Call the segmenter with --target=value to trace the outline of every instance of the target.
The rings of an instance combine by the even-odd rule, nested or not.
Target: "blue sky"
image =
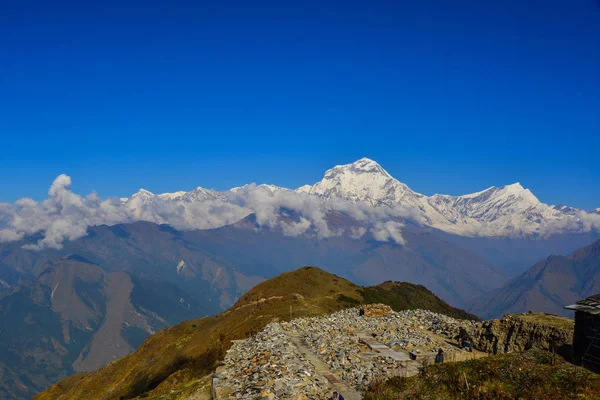
[[[486,1],[293,2],[107,1],[95,6],[86,2],[4,1],[0,18],[0,147],[0,201],[12,201],[21,197],[44,198],[52,180],[61,172],[72,176],[76,193],[96,191],[102,196],[127,196],[142,187],[155,192],[186,190],[199,186],[222,189],[253,182],[295,187],[320,180],[325,169],[366,156],[377,161],[394,176],[419,192],[459,194],[519,181],[545,202],[587,208],[600,208],[600,4],[596,0]]]

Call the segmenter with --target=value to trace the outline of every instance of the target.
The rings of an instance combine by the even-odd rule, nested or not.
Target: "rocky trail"
[[[290,333],[289,335],[290,339],[296,346],[300,352],[302,354],[312,363],[318,373],[322,374],[330,383],[332,387],[332,390],[336,390],[339,394],[340,392],[346,400],[362,400],[362,394],[349,386],[342,381],[340,376],[334,372],[330,370],[329,366],[324,362],[311,350],[308,347],[303,341],[303,335],[299,333]]]

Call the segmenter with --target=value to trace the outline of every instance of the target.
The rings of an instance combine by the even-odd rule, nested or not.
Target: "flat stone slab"
[[[385,356],[391,358],[396,361],[409,361],[410,357],[402,353],[397,352],[386,345],[369,336],[359,334],[359,339],[362,343],[366,344],[369,348],[376,351],[380,355]]]
[[[384,349],[379,351],[380,354],[387,357],[391,358],[396,361],[411,361],[410,357],[405,354],[396,351],[388,348],[389,349]]]
[[[374,350],[389,349],[389,347],[373,339],[368,339],[370,338],[362,337],[364,338],[360,338],[360,341],[365,344],[370,348]]]

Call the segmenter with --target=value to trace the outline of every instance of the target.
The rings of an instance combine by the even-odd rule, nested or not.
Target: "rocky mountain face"
[[[574,319],[531,312],[527,314],[507,314],[501,319],[485,321],[472,332],[475,347],[481,351],[492,354],[518,352],[529,350],[533,348],[549,351],[555,351],[565,357],[570,358],[573,339],[574,325]]]
[[[590,245],[582,248],[567,256],[550,256],[536,264],[523,274],[513,279],[500,288],[472,301],[469,306],[469,310],[483,317],[491,317],[500,316],[506,313],[520,313],[532,310],[560,315],[572,316],[572,312],[564,309],[564,306],[600,292],[600,240]]]
[[[139,346],[146,337],[177,322],[197,316],[201,311],[199,304],[191,297],[175,286],[166,284],[158,285],[154,282],[119,271],[111,272],[78,256],[73,256],[46,263],[37,279],[19,283],[11,292],[0,299],[0,316],[3,326],[0,336],[0,375],[0,397],[4,399],[17,398],[29,398],[56,381],[76,372],[92,371],[127,354]]]
[[[49,249],[34,251],[25,247],[36,238],[28,238],[22,241],[5,243],[0,244],[0,261],[4,274],[13,278],[9,282],[13,284],[20,279],[36,278],[43,270],[45,264],[49,261],[73,255],[81,256],[111,272],[116,271],[125,272],[151,280],[169,282],[189,292],[202,305],[205,315],[212,314],[230,306],[239,295],[267,276],[272,276],[279,272],[268,267],[254,270],[260,272],[259,276],[246,275],[236,270],[235,265],[222,263],[200,248],[196,243],[198,239],[191,233],[178,231],[168,226],[145,222],[110,226],[97,226],[90,228],[86,236],[78,240],[66,242],[62,249]]]

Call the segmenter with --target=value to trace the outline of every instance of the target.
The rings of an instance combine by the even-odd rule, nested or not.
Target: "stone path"
[[[303,337],[300,333],[287,332],[288,336],[290,337],[290,341],[296,346],[301,354],[314,365],[315,369],[329,380],[334,389],[338,391],[346,400],[361,400],[362,396],[360,393],[344,383],[339,376],[331,371],[326,363],[322,361],[318,355],[312,352],[304,342]]]

